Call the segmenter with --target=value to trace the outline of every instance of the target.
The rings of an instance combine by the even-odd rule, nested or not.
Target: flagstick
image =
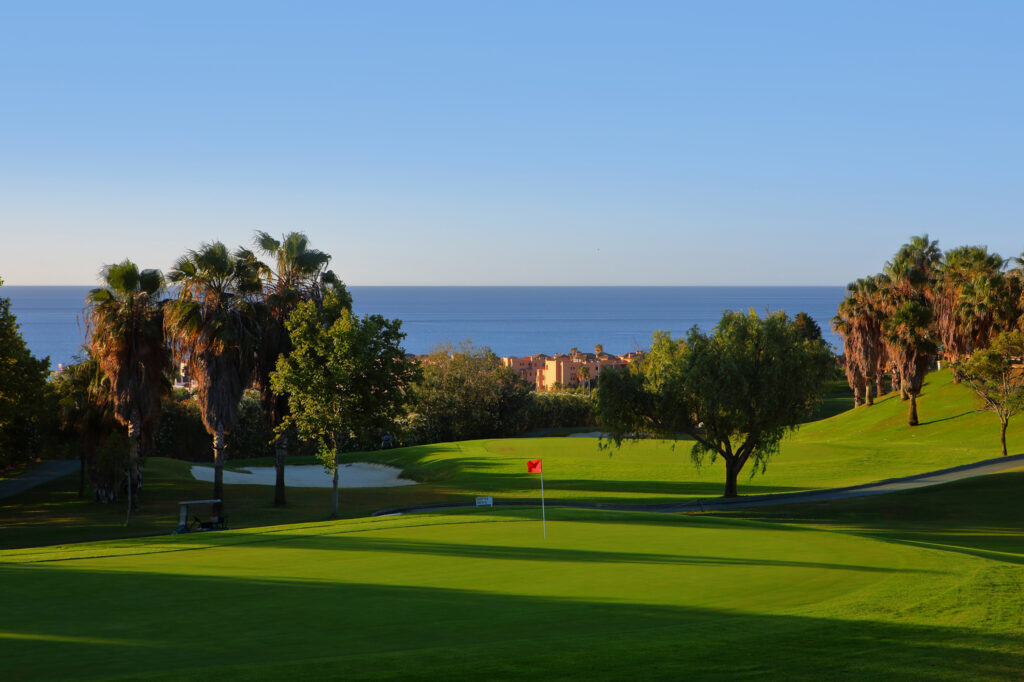
[[[544,496],[543,471],[541,468],[541,481],[542,503],[542,514],[543,536],[546,541],[546,516]]]

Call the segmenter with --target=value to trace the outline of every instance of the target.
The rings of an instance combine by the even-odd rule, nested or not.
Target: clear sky
[[[248,245],[254,230],[305,231],[349,284],[840,284],[877,270],[909,235],[927,232],[945,247],[981,242],[1010,257],[1024,251],[1024,2],[527,2],[124,2],[6,2],[0,12],[0,275],[9,284],[91,284],[102,264],[131,258],[144,267],[167,268],[183,251],[213,239]]]

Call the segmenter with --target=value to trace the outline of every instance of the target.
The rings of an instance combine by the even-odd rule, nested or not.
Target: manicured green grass
[[[231,525],[248,529],[182,536],[124,537],[167,532],[173,524],[175,501],[209,496],[210,485],[192,480],[186,463],[152,459],[147,466],[145,508],[125,530],[122,509],[76,500],[74,476],[0,502],[0,543],[9,548],[117,536],[117,540],[0,551],[0,575],[5,595],[0,624],[4,679],[137,678],[620,679],[1013,679],[1024,669],[1024,469],[930,488],[852,500],[678,516],[548,508],[548,540],[543,540],[536,507],[326,521],[330,490],[292,489],[287,509],[271,507],[271,487],[229,486]],[[346,460],[394,463],[425,484],[400,488],[343,491],[345,514],[356,515],[381,507],[467,498],[478,493],[519,499],[536,497],[539,478],[525,473],[525,459],[543,457],[548,500],[652,502],[718,495],[722,485],[719,467],[693,470],[685,443],[644,442],[608,452],[591,439],[561,437],[478,441],[346,455]],[[905,427],[905,405],[894,398],[805,425],[761,476],[740,488],[744,494],[854,484],[961,464],[998,454],[995,420],[974,410],[973,397],[942,373],[931,376],[920,406],[922,426]],[[1013,424],[1009,444],[1018,452],[1024,445],[1024,427]]]
[[[827,530],[835,530],[883,540],[981,556],[1024,566],[1024,467],[996,475],[967,479],[935,487],[930,487],[879,496],[805,504],[772,506],[713,513],[718,517],[794,524]]]
[[[720,496],[724,477],[719,461],[697,470],[690,460],[688,442],[643,441],[603,450],[593,438],[551,437],[467,441],[344,455],[344,461],[372,461],[398,466],[421,486],[342,491],[342,516],[364,516],[378,509],[427,503],[466,502],[481,494],[503,499],[538,499],[540,478],[525,472],[525,459],[543,458],[547,500],[599,503],[659,503]],[[892,394],[874,404],[803,425],[798,433],[785,440],[781,453],[770,462],[766,474],[741,478],[740,494],[784,492],[851,485],[924,472],[998,456],[998,426],[994,415],[977,411],[974,397],[966,387],[953,385],[947,371],[931,374],[920,399],[921,426],[906,427],[906,404]],[[193,480],[184,462],[152,459],[147,463],[143,510],[125,533],[121,505],[107,507],[76,499],[73,477],[0,502],[0,548],[168,532],[175,525],[177,500],[209,498],[211,485]],[[227,486],[228,515],[233,528],[326,519],[330,506],[328,489],[290,489],[287,509],[273,508],[270,486]],[[1024,451],[1024,418],[1012,422],[1008,438],[1011,451]],[[232,460],[228,466],[269,465],[272,460]],[[835,389],[833,399],[844,400],[841,390]],[[292,463],[312,463],[308,457]]]
[[[865,536],[834,526],[826,530],[763,521],[549,509],[548,539],[543,541],[537,508],[354,520],[0,552],[0,575],[6,596],[0,622],[6,679],[127,678],[198,679],[225,678],[534,679],[1010,679],[1024,669],[1024,566],[1017,560]],[[1019,475],[988,476],[984,493],[1008,495],[1021,484]],[[975,528],[993,519],[974,505],[956,528]],[[1020,504],[1004,511],[1004,525],[1024,527]],[[915,492],[940,505],[948,486]],[[860,515],[884,514],[882,498],[871,498]],[[1003,554],[1024,557],[1019,533]]]

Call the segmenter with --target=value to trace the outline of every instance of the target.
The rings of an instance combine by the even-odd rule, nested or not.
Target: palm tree
[[[241,397],[250,380],[253,371],[257,338],[257,297],[260,291],[259,264],[252,252],[241,248],[232,255],[222,242],[213,242],[189,251],[177,261],[169,274],[170,281],[178,287],[177,298],[168,303],[166,327],[178,360],[186,362],[196,385],[196,395],[204,425],[213,438],[215,475],[214,497],[223,501],[223,466],[225,458],[225,436],[236,425]]]
[[[884,322],[885,340],[899,370],[902,387],[906,392],[909,402],[908,426],[918,426],[917,397],[920,393],[925,375],[934,358],[936,347],[931,334],[933,316],[929,307],[919,301],[907,300]]]
[[[886,265],[886,275],[880,295],[880,302],[886,315],[882,327],[887,354],[895,367],[900,380],[901,397],[910,402],[909,426],[918,424],[916,399],[922,386],[925,373],[934,360],[937,349],[934,339],[934,315],[931,302],[935,297],[935,287],[941,255],[936,243],[924,235],[911,238]]]
[[[840,337],[843,349],[843,367],[846,378],[854,396],[854,406],[859,408],[864,402],[864,394],[863,390],[864,378],[858,362],[856,361],[858,340],[855,334],[853,303],[849,294],[840,303],[836,314],[831,321],[832,330]],[[852,285],[848,285],[848,291]]]
[[[313,301],[321,307],[324,287],[333,287],[344,304],[351,309],[351,298],[331,271],[326,269],[331,256],[319,250],[310,249],[306,235],[296,232],[287,234],[279,241],[266,232],[256,232],[255,244],[259,252],[273,260],[274,266],[263,265],[260,269],[263,281],[263,311],[254,377],[255,386],[260,392],[262,410],[269,426],[276,430],[282,422],[288,410],[288,396],[274,393],[270,384],[270,373],[274,371],[279,357],[288,353],[292,346],[285,323],[301,301]],[[285,461],[288,450],[287,435],[280,434],[275,437],[275,460],[276,478],[274,504],[280,506],[286,505],[285,478]]]
[[[589,395],[590,370],[585,361],[579,365],[576,372],[580,387],[583,388],[585,385]]]
[[[101,273],[105,286],[91,290],[87,296],[88,305],[87,318],[89,347],[108,380],[116,419],[127,427],[129,443],[128,469],[127,473],[128,507],[126,522],[130,521],[131,511],[138,507],[138,493],[141,488],[140,463],[140,444],[145,434],[150,434],[159,415],[160,396],[170,359],[163,328],[163,305],[159,297],[164,288],[164,279],[159,270],[141,270],[128,259],[121,263],[106,266]]]
[[[987,348],[1000,332],[1015,327],[1017,312],[1016,300],[1019,296],[1015,285],[1018,281],[999,272],[992,274],[981,273],[964,284],[955,311],[955,315],[963,331],[965,352],[960,355],[969,355],[977,350]]]
[[[885,366],[884,342],[882,336],[882,323],[883,317],[881,294],[886,279],[883,275],[859,279],[847,286],[847,295],[840,304],[837,315],[832,322],[833,328],[843,339],[846,375],[854,392],[855,406],[863,404],[872,405],[874,389],[881,393],[881,379]]]
[[[964,246],[951,250],[944,255],[931,297],[936,319],[936,327],[942,343],[945,358],[951,362],[956,362],[976,349],[987,345],[998,315],[994,309],[1001,306],[1002,272],[1005,262],[998,254],[988,252],[985,246]]]
[[[52,382],[53,392],[57,399],[59,423],[61,432],[71,437],[80,462],[78,498],[84,497],[86,472],[90,461],[101,442],[118,428],[110,395],[110,383],[88,346],[83,346],[80,354],[75,357],[76,362],[68,365],[54,375]],[[116,500],[117,484],[107,486],[107,481],[94,481],[95,496],[98,501],[109,502]]]

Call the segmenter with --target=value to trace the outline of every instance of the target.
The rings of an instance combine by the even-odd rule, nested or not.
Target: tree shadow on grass
[[[721,497],[724,489],[724,481],[629,481],[549,478],[544,481],[546,491],[566,490],[572,491],[630,493],[661,495],[668,497],[683,496]],[[807,487],[797,487],[740,483],[743,493],[756,495],[783,492],[804,491]]]
[[[949,416],[920,422],[918,426],[924,426],[952,420],[975,413],[975,410],[968,411],[962,412],[961,413]]]
[[[628,503],[630,494],[645,496],[662,496],[666,501],[683,502],[688,497],[699,497],[716,498],[721,496],[724,490],[724,480],[702,481],[673,480],[667,481],[562,478],[552,475],[544,478],[544,488],[550,500],[558,499],[559,492],[602,493],[616,493],[624,496],[616,498],[606,498],[574,496],[564,499],[578,501]],[[540,481],[539,475],[524,473],[487,473],[485,480],[485,486],[478,491],[498,496],[504,491],[519,491],[536,489],[539,497]],[[744,481],[740,483],[741,494],[754,495],[808,490],[804,487],[752,484]],[[635,499],[636,504],[651,502],[645,497]]]
[[[1021,635],[970,628],[890,622],[860,616],[860,620],[748,612],[674,605],[630,603],[627,579],[621,600],[613,602],[529,595],[537,580],[524,573],[521,594],[489,593],[484,583],[477,590],[345,582],[343,575],[315,581],[71,569],[59,566],[0,567],[0,576],[8,596],[0,620],[0,635],[7,679],[62,679],[92,677],[207,679],[211,677],[438,679],[633,678],[640,670],[645,679],[731,679],[739,676],[772,679],[1012,679],[1024,668],[1024,640]]]
[[[929,570],[884,567],[836,563],[743,557],[731,557],[685,554],[668,554],[500,545],[491,545],[428,541],[402,540],[361,535],[310,535],[290,534],[277,541],[306,550],[357,552],[382,552],[481,559],[554,562],[608,563],[722,567],[729,566],[755,566],[771,568],[797,568],[843,570],[874,573],[936,573]]]
[[[1012,471],[961,480],[928,487],[862,498],[712,512],[715,517],[765,522],[781,527],[793,524],[811,525],[879,540],[982,557],[1010,564],[1024,564],[1024,508],[1020,503],[1020,491],[1024,481],[1024,473]]]

